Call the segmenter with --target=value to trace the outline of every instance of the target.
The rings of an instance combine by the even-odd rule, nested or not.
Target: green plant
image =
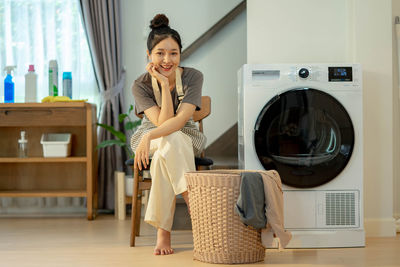
[[[97,149],[103,148],[108,146],[117,145],[125,149],[129,157],[133,159],[135,155],[134,154],[130,147],[127,143],[126,137],[124,133],[120,131],[114,130],[116,129],[112,126],[108,125],[99,123],[97,123],[97,125],[103,128],[111,133],[117,139],[106,140],[97,145]],[[141,124],[141,120],[132,121],[129,116],[130,114],[133,110],[133,105],[130,105],[130,107],[128,113],[125,113],[119,114],[119,122],[121,123],[125,121],[125,119],[129,120],[124,125],[125,129],[129,134],[129,136],[131,136],[137,127]]]

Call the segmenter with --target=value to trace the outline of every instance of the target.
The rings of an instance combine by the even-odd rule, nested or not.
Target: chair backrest
[[[202,120],[211,114],[211,98],[208,96],[202,96],[201,101],[201,109],[194,112],[193,117],[193,119],[194,121],[199,123],[199,129],[202,133],[203,131],[203,127]],[[135,115],[141,119],[143,118],[143,114],[138,114],[135,109]]]
[[[193,119],[196,122],[198,122],[210,115],[211,111],[211,98],[208,96],[202,96],[201,103],[201,109],[197,111],[194,112]]]

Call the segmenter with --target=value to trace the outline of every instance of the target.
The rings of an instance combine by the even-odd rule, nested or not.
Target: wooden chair
[[[139,171],[138,167],[133,165],[133,159],[127,164],[132,166],[134,175],[133,187],[132,202],[131,227],[130,246],[133,247],[135,246],[135,237],[139,236],[140,230],[141,206],[142,206],[141,199],[143,190],[149,190],[151,187],[151,179],[144,179],[143,172],[146,171],[149,173],[149,167],[145,170]],[[202,120],[208,116],[211,112],[211,98],[208,96],[203,96],[202,99],[201,110],[195,112],[193,116],[193,120],[199,123],[199,130],[203,133],[203,125]],[[195,157],[196,170],[208,169],[213,164],[212,160],[204,157],[204,150],[200,157]],[[142,118],[142,115],[136,114],[140,118]]]

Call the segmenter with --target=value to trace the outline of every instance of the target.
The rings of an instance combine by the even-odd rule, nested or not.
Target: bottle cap
[[[63,79],[72,79],[72,73],[70,72],[63,72]]]
[[[21,139],[18,140],[18,143],[27,143],[28,142],[25,138],[25,131],[21,131]]]
[[[58,67],[57,62],[57,60],[50,60],[49,63],[49,67],[52,68],[57,68]]]
[[[29,65],[28,73],[29,72],[34,72],[35,71],[33,63],[32,65]]]

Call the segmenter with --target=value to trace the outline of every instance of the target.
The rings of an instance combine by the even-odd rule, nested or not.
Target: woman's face
[[[157,44],[152,50],[151,54],[149,55],[150,59],[155,66],[158,71],[163,75],[170,78],[171,75],[175,75],[175,69],[179,66],[180,60],[180,53],[179,46],[175,40],[170,37],[168,37]]]

